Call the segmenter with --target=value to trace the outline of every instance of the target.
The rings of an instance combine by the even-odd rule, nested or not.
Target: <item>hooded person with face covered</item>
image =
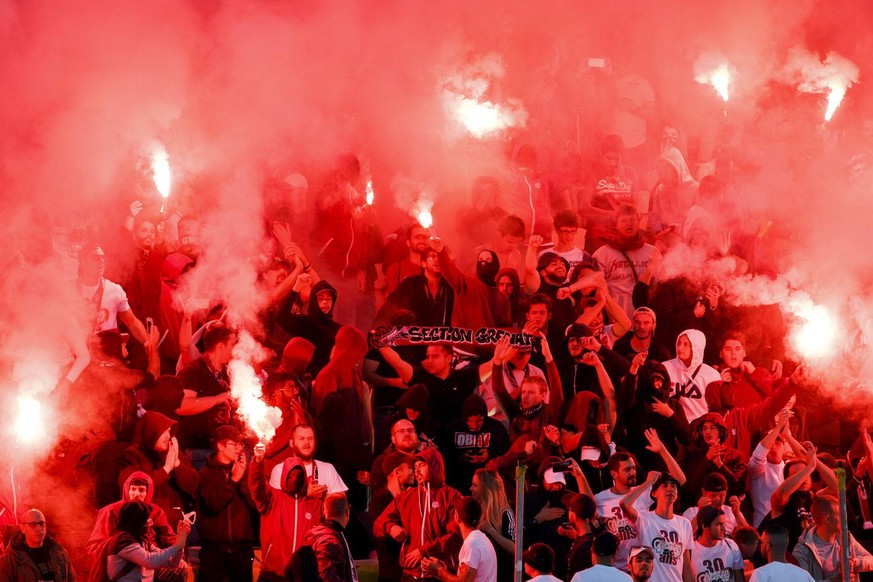
[[[330,359],[336,336],[342,326],[332,318],[338,297],[336,289],[326,281],[322,280],[314,284],[310,292],[308,308],[306,315],[293,314],[287,310],[277,314],[276,321],[281,327],[293,337],[302,337],[315,345],[315,350],[307,370],[315,377],[327,364]]]
[[[636,360],[620,389],[619,400],[622,411],[623,425],[628,450],[639,460],[641,466],[651,469],[666,469],[660,456],[646,447],[645,429],[650,428],[655,430],[671,455],[676,456],[681,445],[690,444],[690,428],[678,398],[670,396],[669,376],[662,363],[651,360],[639,366]]]
[[[260,533],[262,553],[261,580],[284,580],[284,569],[294,553],[301,545],[306,534],[321,521],[322,511],[322,503],[320,499],[307,496],[308,480],[303,462],[298,457],[290,457],[283,461],[281,472],[267,484],[263,465],[264,451],[263,445],[257,445],[248,474],[249,488],[262,518]]]
[[[511,314],[509,298],[497,289],[497,275],[500,270],[499,260],[495,252],[490,250],[483,250],[477,256],[475,277],[463,274],[457,267],[440,240],[433,240],[430,247],[438,253],[443,276],[454,292],[455,298],[452,320],[454,326],[472,329],[483,327],[505,327],[511,324]]]

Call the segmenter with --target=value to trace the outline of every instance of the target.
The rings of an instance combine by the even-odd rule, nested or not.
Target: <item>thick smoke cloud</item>
[[[732,150],[743,186],[729,191],[756,219],[768,212],[788,246],[770,251],[793,268],[785,279],[738,282],[732,290],[736,297],[781,297],[799,288],[863,325],[868,316],[863,298],[870,289],[869,227],[859,217],[872,216],[868,188],[848,183],[846,161],[872,144],[873,133],[864,69],[830,124],[824,125],[822,96],[800,94],[783,73],[797,55],[837,52],[854,64],[873,63],[873,49],[861,24],[873,21],[873,7],[861,1],[749,0],[716,4],[686,0],[612,2],[436,2],[368,1],[74,0],[63,2],[0,0],[0,178],[5,276],[0,307],[5,414],[36,360],[44,378],[34,394],[46,394],[65,363],[64,338],[77,247],[99,228],[109,244],[125,238],[119,226],[131,202],[139,199],[154,211],[161,205],[148,171],[154,143],[166,146],[173,173],[170,209],[199,215],[206,226],[204,263],[190,283],[199,297],[225,299],[233,308],[231,319],[245,322],[264,304],[256,289],[256,260],[265,245],[263,184],[297,171],[308,174],[311,190],[340,152],[358,153],[373,180],[385,232],[407,221],[424,192],[434,204],[437,232],[446,237],[476,175],[509,173],[509,151],[521,141],[537,145],[543,170],[559,169],[567,152],[578,152],[632,114],[655,136],[663,123],[679,127],[700,153],[722,146]],[[510,127],[482,140],[473,139],[446,110],[463,92],[509,111]],[[694,79],[696,59],[711,52],[723,55],[736,72],[729,104]],[[657,99],[621,100],[588,59],[608,59],[609,73],[629,86],[651,86]],[[32,264],[52,248],[55,258]],[[14,460],[25,464],[33,459],[26,451]]]

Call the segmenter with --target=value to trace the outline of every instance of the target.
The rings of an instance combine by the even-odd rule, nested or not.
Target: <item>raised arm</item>
[[[414,369],[413,366],[401,358],[399,354],[392,348],[388,347],[384,347],[380,349],[381,355],[385,358],[386,362],[394,368],[403,383],[408,385],[412,378],[414,373]]]
[[[674,476],[679,481],[680,485],[684,485],[687,479],[685,474],[681,467],[669,451],[663,444],[658,435],[656,429],[646,429],[645,435],[649,443],[645,448],[661,456],[670,474]]]
[[[616,394],[613,383],[600,358],[592,352],[588,352],[583,355],[582,363],[594,366],[600,387],[604,395],[604,410],[609,430],[610,436],[614,430],[617,420]]]
[[[523,284],[525,292],[529,295],[536,293],[540,286],[541,282],[539,274],[536,270],[539,248],[543,240],[541,235],[532,235],[529,240],[524,263],[524,271]]]
[[[815,470],[817,462],[816,452],[814,448],[810,447],[806,454],[806,466],[800,471],[789,477],[778,486],[771,496],[771,508],[773,517],[778,517],[782,512],[791,495],[800,485]]]
[[[634,488],[620,500],[620,507],[630,522],[635,525],[639,515],[634,506],[635,502],[640,498],[647,488],[652,486],[660,476],[660,472],[655,471],[651,471],[646,481]]]
[[[495,348],[495,354],[492,360],[493,364],[493,372],[491,376],[492,388],[496,397],[504,412],[510,419],[514,418],[519,412],[519,406],[516,402],[509,394],[504,385],[504,377],[503,372],[505,363],[511,356],[514,349],[509,346],[509,338],[504,336],[497,344]]]

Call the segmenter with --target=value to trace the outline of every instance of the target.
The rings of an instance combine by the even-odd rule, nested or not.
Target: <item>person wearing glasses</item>
[[[64,548],[47,534],[47,523],[44,514],[37,509],[31,509],[22,516],[20,524],[20,532],[14,536],[7,547],[6,551],[0,558],[0,580],[52,580],[56,582],[64,582],[76,580],[76,575],[69,556]]]
[[[221,425],[212,434],[213,452],[200,472],[200,481],[198,490],[199,512],[198,530],[201,538],[200,563],[200,575],[202,580],[222,580],[226,575],[231,580],[242,582],[251,581],[255,539],[251,512],[257,509],[248,487],[247,473],[248,469],[244,448],[243,437],[238,429],[229,425]]]

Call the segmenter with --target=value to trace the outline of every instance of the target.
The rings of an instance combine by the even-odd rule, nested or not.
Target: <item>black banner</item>
[[[370,346],[376,349],[384,347],[403,345],[423,345],[436,343],[478,345],[494,345],[504,337],[509,337],[510,345],[517,347],[529,346],[534,347],[538,345],[540,337],[522,332],[514,332],[496,328],[480,328],[476,330],[455,327],[381,326],[370,332],[369,337]]]

